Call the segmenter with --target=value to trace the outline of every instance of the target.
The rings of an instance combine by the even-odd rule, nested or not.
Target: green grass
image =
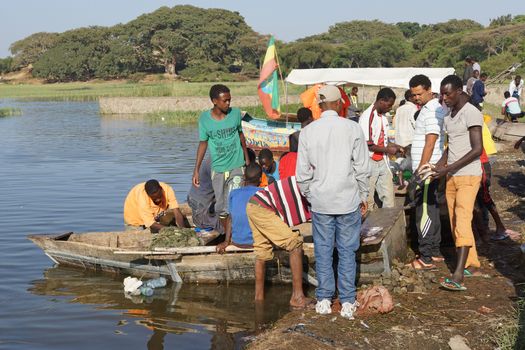
[[[154,123],[163,123],[170,125],[192,124],[197,122],[202,111],[176,111],[172,112],[168,111],[161,111],[163,112],[158,112],[146,114],[145,119]],[[238,107],[243,111],[248,112],[251,116],[264,118],[266,115],[261,105],[256,106]],[[288,105],[281,106],[281,111],[295,114],[298,108],[302,107],[302,104],[290,104]]]
[[[504,350],[525,349],[525,299],[521,298],[517,303],[516,309],[510,317],[505,319],[497,324],[494,330],[494,334],[492,338],[493,342],[496,344],[498,349]]]
[[[22,113],[20,109],[16,108],[0,108],[0,117],[17,116],[21,115]]]
[[[121,81],[123,82],[81,82],[46,84],[0,84],[0,98],[8,98],[47,101],[85,101],[96,100],[100,97],[152,97],[175,96],[208,96],[210,87],[216,83],[193,83],[164,81],[141,83]],[[248,82],[229,82],[223,83],[229,87],[232,93],[233,99],[237,96],[248,96],[257,94],[257,81],[250,81]],[[297,94],[303,91],[304,87],[289,85],[289,94]]]

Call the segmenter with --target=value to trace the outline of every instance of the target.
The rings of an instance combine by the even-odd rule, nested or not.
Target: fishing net
[[[184,247],[201,246],[205,243],[198,237],[193,229],[188,228],[168,227],[160,229],[159,233],[153,235],[150,248],[161,248],[180,247]]]

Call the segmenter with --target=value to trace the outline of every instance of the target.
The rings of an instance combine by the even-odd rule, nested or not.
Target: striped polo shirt
[[[290,227],[306,222],[311,218],[306,199],[302,196],[297,184],[295,176],[291,176],[273,183],[262,190],[255,193],[250,199],[250,203],[255,204],[272,211]]]
[[[442,107],[437,98],[435,98],[426,103],[421,109],[419,115],[416,119],[411,151],[412,163],[413,171],[416,171],[421,160],[422,154],[425,144],[425,138],[427,134],[433,134],[438,135],[438,139],[435,143],[431,158],[429,162],[433,164],[438,162],[442,155],[444,144],[444,118],[448,111]]]

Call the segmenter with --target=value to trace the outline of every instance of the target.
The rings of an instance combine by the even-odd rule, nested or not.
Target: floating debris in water
[[[198,237],[193,229],[187,228],[170,227],[166,227],[161,229],[159,233],[152,235],[151,249],[158,248],[179,247],[183,247],[200,246],[204,245],[203,241]]]

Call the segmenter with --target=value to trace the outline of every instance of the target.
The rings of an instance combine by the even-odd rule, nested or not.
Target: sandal
[[[510,237],[509,236],[506,231],[505,233],[502,233],[491,235],[490,240],[495,241],[501,241],[506,239]]]
[[[441,287],[442,287],[447,290],[452,291],[465,291],[468,289],[463,285],[461,284],[452,280],[452,279],[447,278],[442,282],[440,283]]]
[[[463,272],[464,276],[465,277],[469,277],[467,278],[474,277],[482,277],[483,275],[480,271],[476,270],[472,272],[466,268]]]
[[[432,256],[432,261],[437,262],[444,262],[445,260],[445,258],[441,256]]]
[[[413,269],[418,270],[426,270],[424,271],[433,270],[437,270],[437,267],[433,264],[428,264],[422,261],[421,259],[417,258],[418,259],[414,259],[411,263],[404,265],[407,266],[411,266]]]

